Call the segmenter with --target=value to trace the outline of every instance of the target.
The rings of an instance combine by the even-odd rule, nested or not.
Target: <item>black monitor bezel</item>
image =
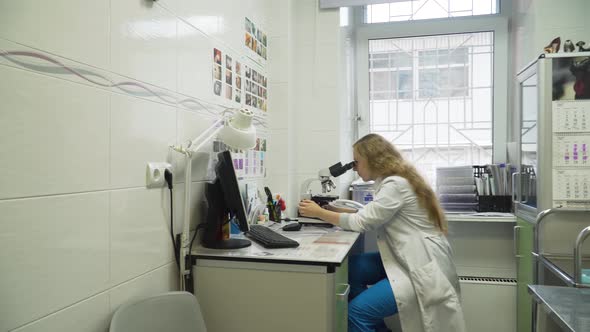
[[[241,231],[245,233],[249,230],[249,226],[232,158],[230,151],[223,151],[218,154],[218,160],[215,167],[216,178],[213,183],[208,183],[206,187],[206,196],[208,204],[207,217],[203,237],[201,242],[204,247],[214,249],[236,249],[246,247],[251,245],[251,241],[246,239],[228,238],[224,238],[223,231],[224,225],[234,219],[238,219],[238,226]],[[230,217],[228,221],[228,213]]]

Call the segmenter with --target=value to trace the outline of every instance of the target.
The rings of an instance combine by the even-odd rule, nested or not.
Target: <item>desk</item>
[[[347,319],[347,300],[349,289],[347,281],[347,255],[359,236],[358,233],[342,231],[337,228],[323,228],[312,226],[304,226],[301,231],[291,232],[281,232],[280,227],[277,223],[270,228],[301,243],[299,248],[267,249],[254,242],[250,247],[233,250],[221,250],[209,249],[199,246],[191,251],[195,264],[193,268],[195,294],[198,299],[209,332],[243,331],[247,332],[282,331],[346,331]]]
[[[541,306],[544,311],[548,314],[559,327],[563,331],[575,332],[590,331],[590,289],[585,288],[565,287],[537,285],[529,285],[528,289],[534,299],[539,305],[538,310]]]

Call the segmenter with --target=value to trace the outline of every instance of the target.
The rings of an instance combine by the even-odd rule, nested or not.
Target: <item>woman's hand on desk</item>
[[[313,201],[309,200],[301,200],[298,206],[299,214],[304,217],[317,218],[324,220],[335,225],[339,225],[339,213],[337,212],[330,211],[321,207]]]
[[[300,214],[305,217],[318,218],[319,218],[321,213],[323,210],[318,204],[311,200],[303,200],[299,202],[298,209]]]

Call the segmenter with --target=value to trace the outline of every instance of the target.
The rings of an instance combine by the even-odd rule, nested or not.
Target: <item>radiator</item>
[[[516,332],[516,279],[509,278],[477,277],[463,276],[459,278],[461,287],[462,306],[464,313],[467,331],[472,332]]]

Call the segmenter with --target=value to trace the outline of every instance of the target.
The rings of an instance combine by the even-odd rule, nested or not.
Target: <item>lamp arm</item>
[[[192,153],[196,152],[202,147],[206,144],[214,137],[223,129],[223,126],[219,126],[221,127],[215,128],[215,129],[212,133],[205,138],[201,140],[201,136],[204,136],[202,135],[200,136],[196,139],[192,141],[190,145],[186,148],[186,151],[192,154]],[[197,144],[196,146],[193,144]]]
[[[197,150],[221,129],[223,126],[219,127],[219,125],[223,123],[226,119],[224,115],[221,118],[217,120],[209,127],[202,133],[197,137],[191,141],[190,145],[186,149],[192,152],[193,152]],[[210,135],[206,137],[211,130],[214,130],[213,134]],[[192,146],[196,144],[200,145],[196,148],[192,148],[194,147]]]

